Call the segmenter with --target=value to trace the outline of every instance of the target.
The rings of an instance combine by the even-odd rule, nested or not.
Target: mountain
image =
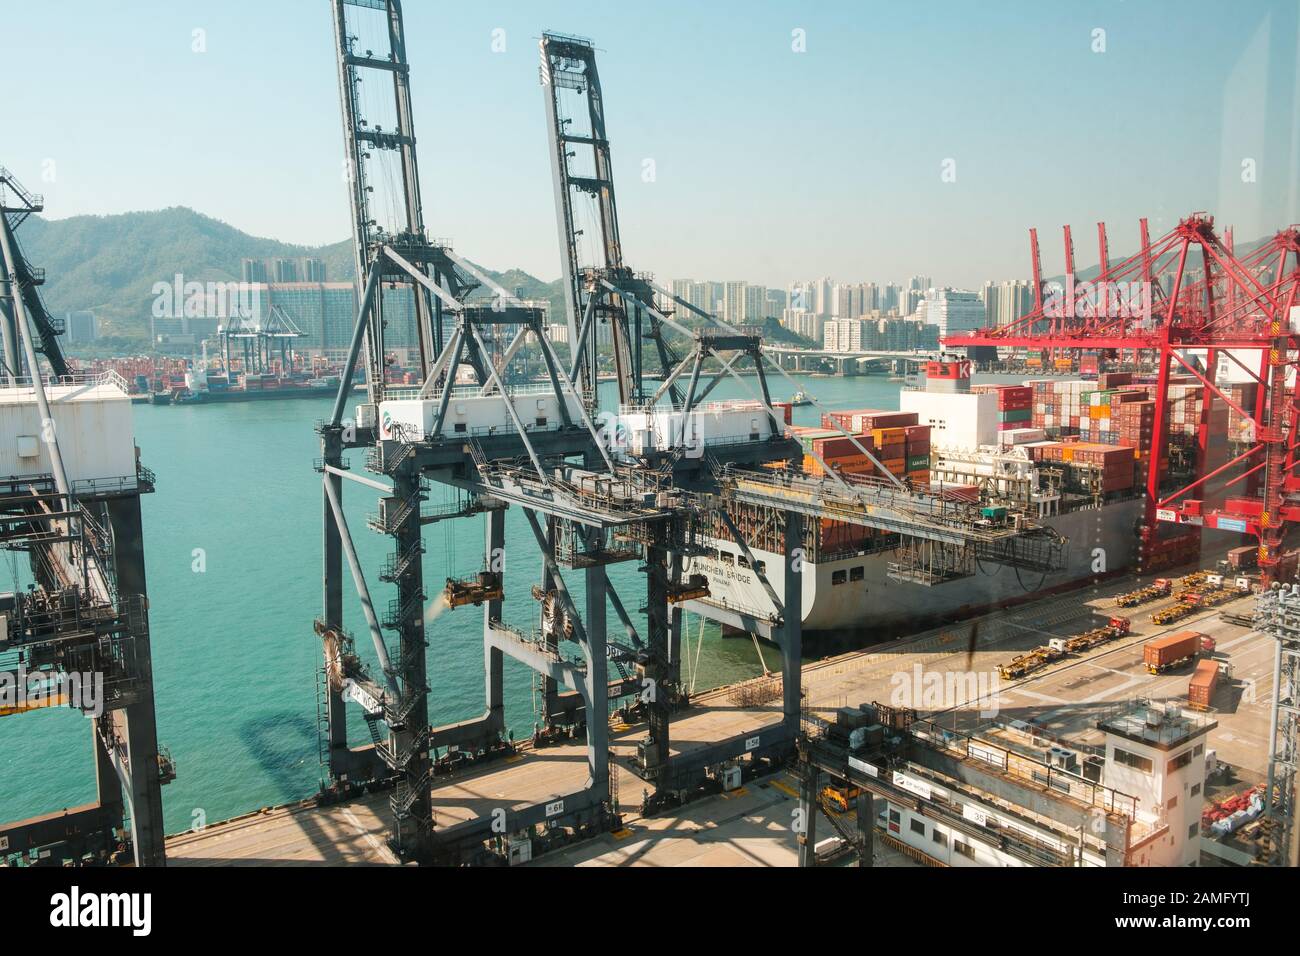
[[[321,246],[303,246],[252,236],[218,220],[181,206],[160,210],[104,216],[79,216],[57,220],[30,217],[15,233],[31,265],[47,272],[42,294],[51,313],[58,316],[68,311],[87,309],[97,312],[102,336],[143,345],[148,338],[154,283],[171,282],[178,272],[187,281],[240,281],[243,258],[319,258],[325,262],[327,279],[346,282],[355,276],[351,239]],[[520,289],[526,298],[551,300],[553,316],[563,314],[559,279],[548,284],[516,268],[503,272],[484,271],[508,290]]]

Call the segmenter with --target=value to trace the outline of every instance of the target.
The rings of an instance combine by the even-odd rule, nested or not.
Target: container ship
[[[1055,529],[1065,540],[1062,569],[1046,575],[981,564],[971,555],[942,566],[924,565],[896,535],[828,520],[806,530],[803,582],[804,634],[816,640],[862,642],[953,622],[1055,590],[1064,590],[1137,568],[1145,511],[1144,491],[1153,452],[1154,405],[1145,386],[1126,373],[1111,373],[1093,381],[1050,379],[1015,385],[973,385],[966,359],[930,361],[922,387],[902,390],[899,410],[857,409],[824,415],[824,428],[788,428],[805,447],[804,471],[817,475],[822,462],[844,475],[878,475],[877,462],[900,480],[955,500],[982,502],[991,515],[1009,507]],[[762,619],[774,619],[773,605],[748,559],[722,527],[710,529],[708,554],[690,559],[687,569],[708,576],[712,603]],[[777,516],[732,512],[756,562],[779,596],[785,587]],[[1176,457],[1169,470],[1175,474],[1201,420],[1202,387],[1190,378],[1170,384],[1176,401],[1166,451]],[[1191,538],[1167,554],[1171,565],[1196,559],[1199,538]],[[862,454],[835,424],[852,434],[877,460]],[[1210,450],[1226,460],[1227,448]]]
[[[156,405],[180,405],[306,398],[311,398],[334,394],[338,389],[340,378],[336,375],[300,376],[283,377],[273,373],[246,373],[238,375],[233,383],[229,375],[190,369],[186,371],[181,382],[167,381],[162,388],[152,391],[151,400]]]

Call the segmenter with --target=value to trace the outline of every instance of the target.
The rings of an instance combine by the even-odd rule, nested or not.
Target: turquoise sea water
[[[135,430],[143,461],[158,475],[157,491],[143,500],[159,740],[177,762],[178,778],[163,791],[168,831],[187,829],[197,809],[214,821],[264,806],[310,796],[320,784],[316,727],[316,675],[321,653],[311,625],[321,606],[321,478],[312,468],[320,448],[312,425],[329,414],[329,399],[185,407],[134,406]],[[54,710],[0,719],[0,820],[11,820],[92,801],[95,793],[88,723],[74,711]],[[484,708],[480,610],[464,608],[443,613],[428,626],[432,721],[436,724],[476,716]],[[437,596],[446,577],[467,575],[481,568],[483,544],[482,518],[448,521],[426,528],[425,590]],[[523,518],[511,512],[506,523],[506,620],[520,627],[536,626],[537,608],[528,591],[540,578],[541,559]],[[694,686],[699,690],[762,673],[755,647],[748,640],[726,639],[710,624],[705,629]],[[377,578],[389,541],[365,527],[378,493],[345,481],[345,511],[380,612],[394,592]],[[897,408],[899,385],[882,378],[799,378],[825,406]],[[506,661],[507,720],[518,739],[533,728],[532,677],[525,667]],[[629,563],[611,567],[611,575],[633,619],[644,598],[644,577]],[[345,605],[361,654],[372,660],[369,638],[345,566]],[[745,388],[732,380],[719,386],[711,398],[750,397]],[[808,407],[794,410],[796,423],[816,424],[821,411]],[[0,588],[12,588],[15,564],[0,561]],[[794,386],[772,375],[774,398],[790,398]],[[700,621],[690,620],[687,627],[693,656]],[[580,601],[581,577],[572,573],[565,578]],[[358,716],[351,739],[369,739]],[[361,452],[353,452],[353,468],[363,473]],[[764,648],[769,665],[775,666],[776,651]],[[434,485],[431,503],[443,492]]]

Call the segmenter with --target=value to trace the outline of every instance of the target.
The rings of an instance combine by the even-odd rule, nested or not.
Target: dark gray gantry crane
[[[321,425],[324,527],[323,612],[315,627],[324,641],[326,662],[323,695],[323,752],[332,778],[343,785],[386,777],[394,780],[392,846],[400,856],[427,856],[431,825],[428,716],[419,502],[423,499],[424,481],[411,462],[391,469],[393,506],[380,517],[381,528],[394,536],[398,551],[389,574],[399,593],[385,622],[399,632],[396,659],[389,657],[342,511],[343,450],[373,444],[363,428],[346,428],[341,419],[358,355],[364,346],[369,409],[383,401],[386,386],[385,305],[399,292],[412,295],[422,377],[443,345],[441,308],[431,301],[426,282],[462,295],[468,289],[451,263],[424,233],[401,4],[395,0],[333,0],[332,6],[356,268],[362,291],[357,320],[333,416]],[[343,626],[343,561],[345,553],[370,627],[383,676],[375,687],[353,679],[356,659]],[[381,742],[374,719],[369,721],[376,746],[360,751],[347,747],[345,693],[370,704],[367,714],[383,712],[389,739]],[[391,88],[389,129],[365,111],[382,103],[367,95],[371,86]],[[388,204],[371,203],[376,182],[391,182],[394,164],[399,188]],[[392,249],[410,269],[409,273],[383,252]],[[382,209],[393,210],[393,221],[379,222]],[[361,47],[362,33],[381,50]],[[372,174],[372,166],[390,174]]]
[[[0,595],[0,675],[9,689],[42,684],[55,691],[37,702],[0,701],[0,717],[7,723],[33,707],[78,706],[89,719],[97,794],[95,801],[13,822],[0,822],[0,861],[41,859],[44,863],[127,863],[153,866],[165,863],[161,786],[174,778],[174,765],[157,744],[140,496],[153,490],[154,475],[140,465],[130,426],[130,405],[124,382],[113,373],[95,377],[70,375],[56,341],[61,330],[46,311],[36,290],[44,273],[28,264],[14,237],[14,229],[42,206],[40,198],[25,191],[6,170],[0,169],[0,336],[3,340],[0,401],[6,407],[9,432],[0,436],[17,453],[9,458],[15,473],[0,480],[0,550],[26,554],[31,571],[28,588]],[[86,688],[97,685],[97,703],[86,698]],[[90,441],[89,429],[105,431]]]
[[[662,473],[613,464],[574,383],[545,336],[543,309],[518,301],[444,243],[427,239],[421,218],[402,16],[398,0],[334,0],[333,6],[361,299],[341,385],[330,419],[319,426],[323,486],[324,606],[314,628],[322,640],[321,755],[330,775],[322,796],[343,799],[373,785],[392,784],[390,845],[403,859],[455,861],[492,836],[525,834],[538,824],[584,827],[608,826],[613,805],[608,768],[608,702],[637,692],[642,684],[633,674],[608,680],[608,666],[635,657],[636,649],[607,640],[606,607],[613,606],[634,646],[641,641],[606,576],[606,565],[652,550],[689,554],[693,516]],[[504,711],[503,662],[507,656],[573,692],[549,698],[547,715],[586,729],[588,775],[579,791],[522,806],[511,800],[502,822],[493,813],[441,827],[432,810],[431,787],[439,751],[488,759],[509,751]],[[449,580],[441,598],[450,609],[471,604],[482,609],[486,708],[478,717],[439,727],[429,726],[429,661],[433,597],[424,586],[424,525],[482,515],[486,527],[483,570],[469,580]],[[505,623],[505,510],[521,510],[541,554],[540,631]],[[398,589],[385,614],[377,612],[342,509],[343,485],[356,483],[382,492],[369,527],[392,538],[394,548],[379,577]],[[384,293],[396,286],[415,294],[422,384],[398,388],[384,384]],[[377,667],[363,662],[342,620],[345,558],[366,622]],[[527,343],[539,349],[549,382],[521,390],[511,385],[510,363]],[[365,349],[370,391],[353,424],[343,420],[352,372]],[[361,706],[373,740],[355,747],[348,744],[347,702]],[[458,503],[442,510],[422,507],[433,483],[456,490]],[[352,474],[343,455],[348,449],[367,449],[366,466],[377,478]],[[586,587],[581,611],[565,582],[565,569],[578,570]],[[654,619],[668,619],[666,587],[648,597]],[[376,77],[395,94],[376,100],[362,88]],[[396,103],[394,119],[378,123],[371,110]],[[385,204],[374,193],[395,181],[401,185]],[[578,644],[580,659],[566,658],[565,642]],[[396,631],[398,645],[390,652],[383,631]],[[472,297],[486,286],[494,301]]]
[[[546,110],[564,294],[572,365],[571,380],[582,389],[593,415],[600,405],[597,393],[600,328],[609,327],[619,409],[652,408],[663,402],[688,416],[728,373],[735,374],[739,359],[750,358],[772,424],[770,441],[716,450],[722,460],[687,456],[683,447],[650,451],[637,464],[671,474],[674,485],[705,491],[715,490],[714,467],[735,462],[756,463],[793,458],[795,447],[780,437],[784,427],[772,410],[761,355],[761,336],[753,329],[692,330],[673,320],[670,310],[655,307],[658,288],[648,273],[635,272],[624,260],[602,90],[592,41],[549,31],[540,40],[540,76]],[[655,787],[648,808],[691,788],[704,766],[670,758],[670,719],[672,711],[686,702],[681,687],[682,603],[654,599],[658,596],[681,593],[691,582],[683,582],[683,554],[650,546],[642,569],[648,574],[647,643],[638,656],[638,675],[656,690],[636,709],[644,715],[648,730],[633,768]],[[654,390],[646,387],[645,343],[652,346],[662,382]],[[666,338],[670,329],[691,347],[683,359]],[[798,688],[797,651],[786,663],[794,688]],[[789,525],[796,538],[801,536],[802,516],[791,515]],[[717,361],[721,368],[702,382],[706,361]],[[725,742],[713,763],[733,757]],[[587,225],[598,233],[587,238]],[[797,648],[797,637],[785,643]]]

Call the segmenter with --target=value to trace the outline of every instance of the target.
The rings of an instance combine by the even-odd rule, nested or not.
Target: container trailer
[[[1199,654],[1205,634],[1189,630],[1153,639],[1144,645],[1143,658],[1148,673],[1157,674],[1195,658]]]

